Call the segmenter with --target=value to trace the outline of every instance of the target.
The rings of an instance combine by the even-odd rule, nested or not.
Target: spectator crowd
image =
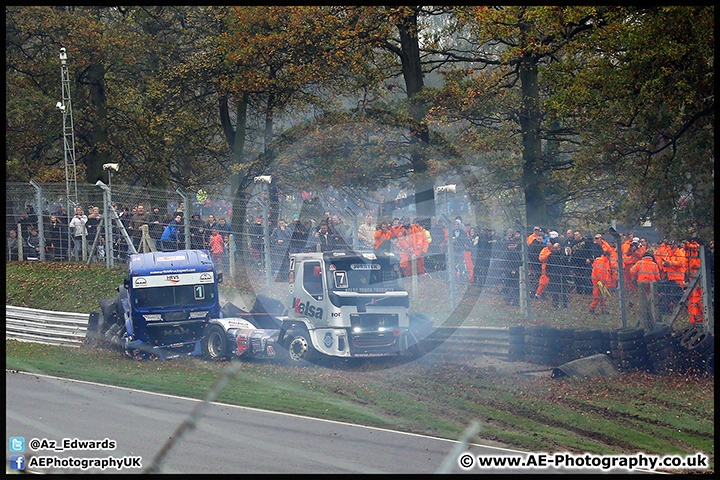
[[[577,229],[568,229],[564,233],[538,226],[527,236],[517,229],[508,229],[500,236],[492,228],[467,226],[459,215],[449,226],[439,218],[407,220],[403,217],[377,219],[368,211],[357,229],[345,223],[341,217],[326,211],[319,221],[303,222],[297,214],[289,222],[280,218],[275,225],[267,225],[268,239],[262,215],[246,224],[245,235],[239,238],[226,217],[209,214],[204,221],[199,213],[193,213],[187,221],[190,248],[208,250],[221,268],[227,267],[230,257],[245,254],[260,269],[264,269],[266,248],[272,273],[281,276],[287,274],[289,254],[307,251],[324,251],[353,248],[398,254],[401,274],[427,276],[449,269],[456,281],[482,287],[495,287],[508,305],[518,305],[523,250],[527,250],[529,286],[533,300],[548,299],[555,308],[567,308],[568,294],[572,292],[590,297],[589,313],[606,315],[608,293],[623,284],[626,291],[637,291],[648,282],[660,282],[669,302],[675,301],[691,283],[700,266],[698,239],[692,238],[680,240],[666,238],[654,245],[630,231],[615,236],[599,233],[592,235]],[[31,261],[40,259],[39,221],[43,222],[46,259],[56,261],[81,261],[85,250],[94,260],[103,262],[107,254],[103,220],[97,206],[77,207],[71,219],[60,206],[51,214],[39,216],[29,205],[10,227],[6,242],[6,259]],[[128,239],[140,251],[144,225],[157,249],[167,251],[185,248],[185,212],[181,202],[173,213],[162,213],[158,206],[113,207],[128,236],[113,223],[113,248],[120,259],[129,253]],[[689,311],[692,322],[702,321],[701,289],[699,285],[693,285],[689,297]],[[714,275],[714,242],[709,242],[706,250],[712,279]],[[19,254],[22,241],[22,260]]]

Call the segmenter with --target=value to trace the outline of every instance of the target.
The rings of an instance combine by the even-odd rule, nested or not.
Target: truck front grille
[[[158,346],[164,346],[179,343],[195,341],[202,338],[205,322],[203,321],[187,321],[175,323],[156,323],[148,325],[147,331],[150,344]]]
[[[351,330],[354,333],[386,332],[391,333],[400,326],[399,325],[398,314],[361,313],[350,314]]]

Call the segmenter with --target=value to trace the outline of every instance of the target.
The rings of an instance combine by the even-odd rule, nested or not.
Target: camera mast
[[[65,167],[66,187],[66,193],[68,208],[68,213],[70,216],[74,208],[79,205],[78,201],[76,167],[74,128],[70,90],[70,82],[67,61],[67,55],[65,47],[60,47],[60,53],[62,101],[57,103],[56,107],[59,109],[63,116],[64,163]]]

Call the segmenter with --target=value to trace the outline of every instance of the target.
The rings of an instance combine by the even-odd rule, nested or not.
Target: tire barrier
[[[508,328],[508,359],[553,367],[601,353],[608,356],[619,370],[624,372],[645,371],[660,374],[704,372],[714,376],[714,337],[701,328],[689,327],[676,332],[669,324],[653,324],[647,331],[639,327],[609,330],[560,328],[545,326],[530,326],[516,325]]]
[[[619,351],[619,367],[621,371],[632,371],[643,370],[647,371],[651,369],[648,358],[648,354],[643,336],[645,331],[641,328],[627,328],[618,330],[617,335],[617,348]]]
[[[558,363],[563,364],[577,359],[574,352],[574,345],[575,329],[569,328],[561,328],[557,330],[557,338],[556,342],[558,347]]]
[[[525,361],[535,364],[553,366],[559,366],[559,350],[557,340],[557,328],[548,326],[532,326],[525,329]]]
[[[582,358],[601,353],[609,356],[621,371],[645,370],[658,374],[683,373],[706,373],[714,376],[714,336],[700,325],[693,325],[677,330],[666,324],[653,324],[648,331],[638,328],[630,328],[609,330],[560,328],[549,326],[536,326],[515,325],[505,328],[461,327],[456,329],[438,328],[442,342],[442,351],[459,355],[476,354],[487,354],[506,358],[510,361],[519,361],[554,367]],[[124,327],[119,307],[119,297],[100,302],[101,312],[86,314],[37,310],[20,307],[6,306],[6,339],[79,347],[84,344],[103,343],[117,348]],[[99,336],[96,341],[91,340],[94,334]]]
[[[508,346],[508,361],[523,361],[525,356],[525,343],[524,339],[525,325],[516,325],[508,328],[509,345]]]
[[[598,329],[579,329],[574,332],[573,351],[576,358],[582,358],[601,353],[606,353],[605,348],[605,342],[602,330]]]

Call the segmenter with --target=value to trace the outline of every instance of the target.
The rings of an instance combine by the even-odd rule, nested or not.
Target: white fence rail
[[[11,306],[6,306],[6,339],[54,345],[81,347],[86,334],[89,317],[89,314],[50,311]]]

